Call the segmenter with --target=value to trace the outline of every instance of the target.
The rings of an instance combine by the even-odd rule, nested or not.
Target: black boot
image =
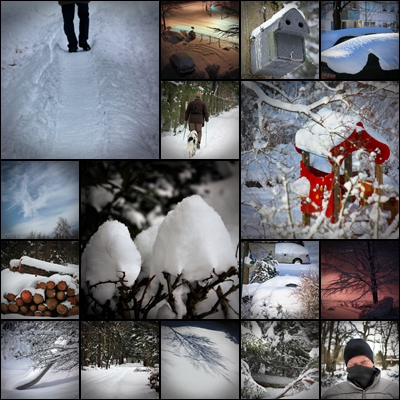
[[[80,43],[79,46],[80,47],[84,50],[87,51],[91,49],[91,48],[87,42],[85,43]]]
[[[198,142],[197,145],[197,149],[200,149],[200,142]]]

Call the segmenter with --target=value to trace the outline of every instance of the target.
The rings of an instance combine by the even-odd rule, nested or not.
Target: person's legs
[[[88,4],[81,3],[77,3],[78,9],[78,15],[80,19],[80,23],[79,27],[80,31],[79,36],[79,45],[86,44],[88,39],[89,33],[89,15]]]
[[[64,22],[64,31],[67,37],[69,43],[68,46],[70,50],[76,50],[77,48],[77,39],[74,30],[74,26],[73,22],[75,9],[75,5],[73,4],[68,4],[60,6],[62,7],[62,11]]]
[[[202,132],[202,124],[196,124],[196,129],[198,136],[198,142],[199,146],[201,144]]]

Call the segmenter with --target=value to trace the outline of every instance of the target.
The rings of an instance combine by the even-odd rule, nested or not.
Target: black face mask
[[[372,384],[376,372],[375,367],[371,368],[359,365],[353,367],[347,368],[348,375],[347,379],[363,389],[365,389]]]

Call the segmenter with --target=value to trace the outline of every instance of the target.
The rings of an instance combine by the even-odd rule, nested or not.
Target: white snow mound
[[[221,218],[215,210],[211,207],[197,194],[186,198],[178,204],[175,210],[169,212],[160,227],[153,249],[153,254],[150,271],[152,276],[160,274],[164,271],[174,275],[183,273],[183,278],[190,281],[196,281],[210,276],[214,267],[217,274],[225,271],[236,264],[234,253],[229,234]]]
[[[123,276],[122,270],[125,273],[125,285],[132,285],[138,276],[141,268],[141,256],[130,236],[129,230],[124,224],[117,221],[106,221],[90,239],[82,255],[83,285],[88,281],[93,284],[110,280],[114,281]],[[112,297],[115,291],[115,284],[106,284],[104,285],[99,285],[93,293],[95,298],[101,302],[104,302]]]

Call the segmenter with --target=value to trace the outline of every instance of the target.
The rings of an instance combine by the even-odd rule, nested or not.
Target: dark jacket
[[[399,399],[399,385],[381,377],[380,370],[379,374],[375,376],[373,383],[368,387],[365,390],[349,381],[338,384],[331,387],[322,395],[322,399]]]
[[[189,123],[202,124],[204,127],[204,119],[207,123],[209,119],[209,115],[208,110],[206,105],[203,101],[198,98],[196,98],[196,99],[189,103],[185,113],[185,122],[186,120],[187,122],[189,118]],[[189,117],[190,114],[190,119]]]
[[[78,3],[85,3],[87,4],[91,1],[75,1],[77,2],[71,1],[58,1],[59,5],[73,4]]]

